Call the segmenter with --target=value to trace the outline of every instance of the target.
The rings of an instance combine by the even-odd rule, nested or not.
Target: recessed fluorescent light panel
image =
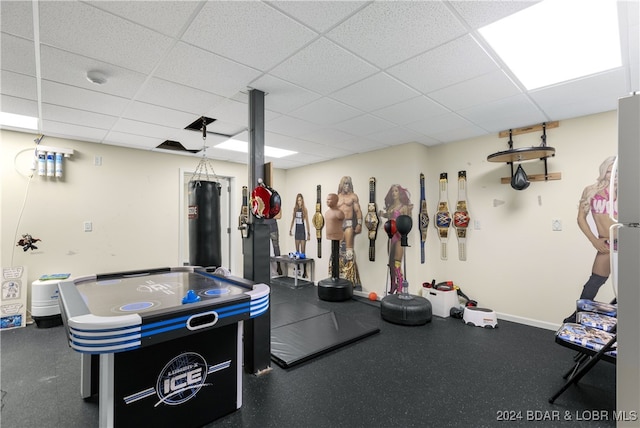
[[[479,29],[480,33],[524,86],[529,90],[551,85],[608,70],[621,66],[620,34],[618,24],[617,2],[613,0],[544,0],[517,13]]]
[[[34,117],[27,116],[15,114],[0,112],[0,125],[3,126],[32,130],[38,130],[38,119]]]
[[[248,153],[248,143],[240,140],[229,139],[229,140],[215,146],[214,147],[216,148],[235,151],[246,153]],[[265,145],[264,150],[265,156],[275,158],[280,158],[292,155],[298,152],[266,146]]]

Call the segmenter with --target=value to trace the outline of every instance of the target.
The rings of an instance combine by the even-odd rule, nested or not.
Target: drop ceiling
[[[618,98],[640,89],[638,1],[618,1],[623,67],[528,92],[482,38],[477,29],[536,3],[531,1],[109,1],[0,1],[1,6],[1,111],[38,117],[42,135],[155,151],[164,141],[176,141],[192,152],[203,148],[202,133],[183,129],[201,116],[216,119],[207,126],[207,158],[247,164],[247,154],[213,148],[229,135],[248,142],[248,91],[255,89],[265,92],[265,145],[297,151],[297,155],[270,160],[276,168],[287,169],[412,142],[429,146],[448,143],[547,121],[562,120],[616,109]],[[101,86],[86,80],[88,71],[100,71],[107,79]],[[203,156],[199,153],[183,152],[188,156]]]

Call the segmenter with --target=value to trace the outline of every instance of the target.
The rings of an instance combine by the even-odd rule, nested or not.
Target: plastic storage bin
[[[441,291],[433,288],[423,287],[422,290],[422,295],[430,301],[432,306],[432,314],[436,316],[445,318],[450,316],[450,310],[454,307],[459,308],[459,302],[458,295],[456,290]]]

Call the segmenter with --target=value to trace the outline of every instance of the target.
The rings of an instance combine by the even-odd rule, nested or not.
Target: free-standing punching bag
[[[221,185],[217,182],[197,180],[189,182],[188,192],[189,216],[189,262],[191,266],[214,267],[220,267],[222,262],[221,250],[220,192]]]

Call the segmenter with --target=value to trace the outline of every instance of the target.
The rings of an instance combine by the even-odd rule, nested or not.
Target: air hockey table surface
[[[71,348],[83,354],[81,395],[87,399],[99,384],[100,426],[138,426],[156,422],[163,426],[169,423],[179,426],[200,426],[240,407],[242,402],[241,368],[242,364],[242,321],[263,315],[269,308],[269,286],[236,277],[212,274],[198,267],[177,267],[115,273],[76,278],[60,283],[60,305]],[[99,382],[91,373],[91,364],[97,360],[99,354]]]

